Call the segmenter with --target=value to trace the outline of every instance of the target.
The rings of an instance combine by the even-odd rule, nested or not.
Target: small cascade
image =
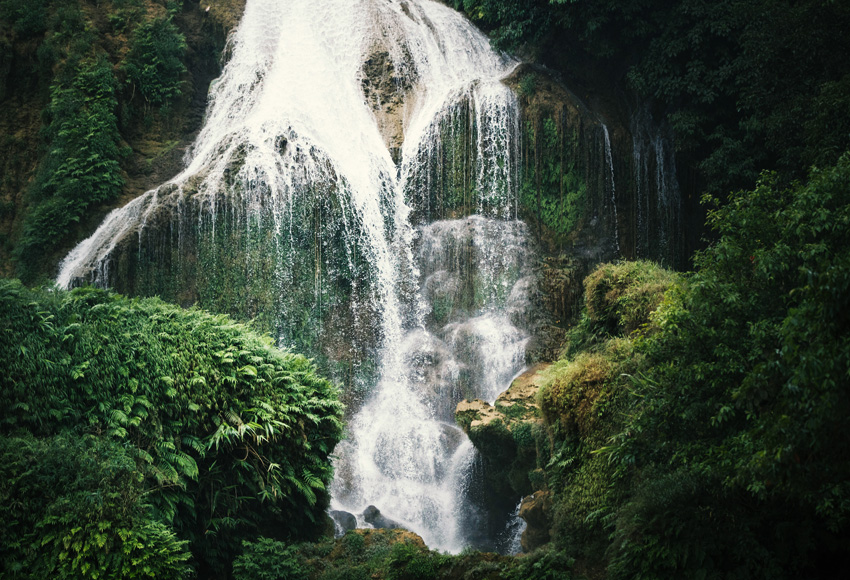
[[[520,554],[522,551],[521,538],[527,527],[527,523],[519,516],[522,500],[517,505],[515,509],[511,514],[505,529],[500,538],[500,543],[503,547],[502,552],[506,554],[513,555]]]
[[[632,117],[632,137],[635,220],[635,239],[636,257],[656,259],[667,266],[677,267],[682,265],[681,219],[682,205],[672,141],[665,133],[664,127],[654,122],[648,110],[644,108]]]
[[[602,127],[604,133],[605,147],[605,156],[608,169],[608,174],[610,178],[611,204],[613,213],[614,233],[614,238],[616,250],[616,256],[620,256],[621,252],[619,238],[619,221],[618,217],[616,187],[614,173],[613,156],[611,142],[608,128],[603,122]]]

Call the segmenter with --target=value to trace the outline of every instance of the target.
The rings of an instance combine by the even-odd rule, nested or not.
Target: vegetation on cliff
[[[845,389],[850,371],[850,164],[850,127],[850,9],[846,3],[811,0],[659,1],[457,0],[455,4],[491,30],[499,46],[524,46],[560,69],[568,58],[597,63],[664,113],[674,130],[680,161],[695,191],[704,189],[715,242],[694,258],[694,273],[674,274],[646,261],[602,265],[585,279],[584,313],[567,334],[562,356],[531,380],[540,391],[534,403],[503,397],[495,407],[466,409],[458,418],[491,464],[491,492],[507,496],[545,489],[552,497],[550,546],[523,558],[435,554],[403,532],[352,532],[334,542],[295,545],[322,532],[331,450],[342,434],[336,392],[303,357],[274,350],[268,341],[226,318],[84,288],[69,293],[31,290],[16,282],[0,281],[0,515],[0,576],[12,578],[207,577],[231,574],[238,578],[683,578],[826,578],[850,553],[850,400]],[[5,171],[0,208],[5,247],[21,275],[35,280],[78,232],[73,229],[129,191],[131,157],[150,165],[165,151],[168,120],[192,86],[185,55],[191,48],[178,21],[192,3],[127,0],[0,0],[0,99],[11,99],[11,84],[30,74],[44,153],[31,156],[31,171]],[[543,237],[562,243],[594,215],[587,200],[592,169],[569,161],[576,140],[565,107],[522,120],[526,158],[520,195]],[[208,289],[224,305],[241,297],[240,273],[206,271]],[[32,136],[3,131],[8,168],[35,151]],[[246,261],[234,233],[222,228],[214,246],[227,248],[227,266]],[[531,74],[516,81],[526,105],[538,90]],[[159,132],[149,152],[131,149],[152,126]],[[459,188],[446,197],[448,216],[464,201]],[[574,278],[551,286],[571,293]],[[560,296],[565,321],[572,302]],[[8,194],[26,189],[26,201]]]
[[[220,0],[208,15],[198,4],[173,0],[1,0],[0,5],[0,123],[3,177],[0,181],[0,273],[17,276],[30,283],[54,275],[53,269],[64,252],[87,233],[88,227],[126,195],[137,195],[172,176],[179,167],[181,151],[201,120],[208,83],[217,73],[227,28],[233,25],[245,0]]]
[[[766,172],[754,190],[734,193],[723,206],[708,196],[709,222],[718,240],[695,258],[696,271],[677,275],[646,261],[599,265],[585,280],[585,305],[582,317],[567,333],[561,360],[534,368],[521,382],[538,385],[537,406],[519,409],[475,401],[458,405],[458,419],[488,463],[495,464],[503,486],[491,486],[497,494],[526,494],[515,473],[524,471],[535,488],[552,498],[547,521],[528,532],[552,539],[549,549],[560,555],[575,575],[612,578],[827,578],[845,562],[850,534],[848,522],[850,447],[847,424],[850,401],[846,388],[850,364],[850,340],[847,336],[850,277],[850,153],[832,167],[812,172],[806,184],[781,185],[776,175]],[[536,458],[517,454],[522,427],[533,435],[526,449],[536,450]],[[509,399],[518,382],[499,398]]]
[[[775,169],[785,178],[804,178],[810,165],[832,165],[850,145],[850,40],[844,32],[850,25],[850,7],[847,3],[817,0],[725,0],[721,2],[648,0],[621,2],[613,0],[454,0],[454,5],[490,31],[495,43],[501,48],[522,49],[591,90],[593,85],[616,83],[655,101],[656,107],[673,125],[681,175],[696,180],[697,193],[704,188],[716,194],[752,187],[763,169]]]
[[[0,282],[0,358],[4,372],[0,382],[0,451],[3,455],[0,495],[5,526],[0,536],[3,570],[11,578],[182,577],[191,564],[207,574],[226,572],[244,540],[263,535],[279,539],[316,538],[325,527],[326,487],[333,475],[329,456],[342,434],[341,409],[334,386],[317,376],[310,360],[275,349],[267,339],[224,317],[171,306],[154,299],[131,300],[99,290],[81,289],[70,292],[28,290],[14,280]]]
[[[563,359],[545,369],[539,399],[549,448],[537,458],[553,500],[551,520],[553,544],[592,573],[611,578],[825,578],[845,560],[850,531],[848,526],[850,443],[846,427],[850,401],[845,387],[850,365],[847,312],[850,293],[850,155],[843,156],[835,167],[813,172],[807,185],[780,186],[774,174],[765,174],[754,191],[737,193],[708,214],[719,241],[696,256],[696,272],[677,276],[644,262],[601,266],[585,280],[585,316],[569,333]]]

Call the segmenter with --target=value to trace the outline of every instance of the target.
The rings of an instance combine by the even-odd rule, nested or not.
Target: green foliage
[[[0,535],[0,575],[7,574],[11,578],[184,578],[188,574],[186,542],[178,540],[172,530],[161,522],[150,519],[141,477],[131,456],[123,445],[104,438],[64,434],[39,440],[29,435],[0,438],[0,514],[6,523]]]
[[[520,79],[517,91],[520,96],[528,98],[534,95],[536,91],[537,78],[532,74],[526,74]]]
[[[611,334],[621,332],[627,335],[647,325],[649,321],[649,316],[659,305],[666,291],[677,279],[676,274],[648,261],[638,261],[599,265],[585,280],[585,301],[588,318],[598,329]]]
[[[34,203],[25,219],[22,236],[16,250],[19,274],[27,278],[38,265],[37,260],[67,237],[72,224],[80,221],[91,206],[114,199],[123,186],[119,163],[121,152],[118,145],[120,139],[115,112],[117,101],[115,94],[116,83],[111,66],[104,56],[85,59],[68,67],[51,86],[51,101],[47,112],[51,121],[46,133],[51,147],[41,164],[38,180],[28,194]]]
[[[239,551],[242,539],[262,533],[283,538],[311,537],[319,532],[328,498],[326,488],[333,474],[328,457],[341,435],[341,410],[334,387],[316,375],[312,364],[303,357],[276,350],[267,340],[222,316],[212,316],[197,310],[185,311],[156,300],[129,300],[98,290],[80,289],[67,293],[27,290],[15,281],[0,282],[3,333],[0,337],[0,355],[5,371],[0,381],[0,429],[6,433],[24,428],[41,437],[66,429],[98,434],[125,445],[149,491],[148,499],[158,520],[174,527],[180,537],[189,540],[198,560],[221,569]]]
[[[0,22],[8,23],[17,34],[23,37],[32,37],[43,33],[46,28],[46,14],[47,0],[1,0],[0,5]]]
[[[401,529],[386,529],[348,531],[342,538],[334,539],[326,538],[316,544],[302,544],[298,546],[297,555],[286,558],[297,559],[302,572],[298,578],[314,578],[318,580],[430,580],[440,578],[498,578],[498,574],[474,575],[472,569],[481,564],[480,559],[462,555],[455,557],[428,550],[419,537]],[[504,568],[504,562],[497,562],[494,567],[497,573]]]
[[[695,258],[696,272],[683,276],[670,274],[647,262],[602,265],[586,279],[586,315],[571,332],[565,358],[551,366],[539,395],[550,449],[544,479],[554,498],[553,523],[555,546],[590,562],[606,562],[609,578],[776,578],[823,577],[843,559],[849,534],[850,441],[844,428],[850,407],[845,385],[850,372],[850,343],[847,336],[850,287],[850,156],[845,154],[834,168],[813,171],[807,184],[782,185],[775,174],[766,174],[755,190],[733,194],[722,208],[715,199],[708,220],[719,240]]]
[[[393,545],[387,560],[388,575],[386,580],[430,580],[436,578],[438,570],[442,562],[440,557],[416,545],[402,542]]]
[[[165,105],[181,94],[182,76],[187,71],[182,59],[187,47],[185,39],[178,29],[170,16],[145,21],[136,28],[131,39],[129,50],[123,67],[127,75],[127,82],[141,93],[146,102],[154,106]]]
[[[609,438],[618,432],[628,403],[627,373],[633,373],[641,360],[629,339],[615,338],[557,362],[547,369],[548,378],[537,396],[548,428],[548,437],[553,448],[545,467],[546,483],[555,493],[553,516],[556,544],[561,547],[568,546],[572,555],[600,560],[603,556],[610,531],[610,520],[623,496],[625,483],[600,450],[609,443]]]
[[[664,105],[675,133],[680,162],[699,172],[705,187],[718,194],[754,185],[762,168],[779,169],[784,177],[803,177],[812,163],[833,164],[850,145],[850,92],[844,90],[850,70],[850,39],[844,32],[850,25],[850,4],[823,0],[725,0],[707,3],[703,0],[635,0],[627,3],[613,0],[455,0],[455,6],[465,11],[474,21],[490,29],[491,38],[498,47],[532,49],[547,64],[563,67],[588,58],[595,70],[611,69],[620,78],[622,66],[628,66],[628,83],[635,91]]]
[[[525,172],[520,189],[520,202],[556,240],[562,240],[574,231],[585,213],[587,186],[575,166],[575,160],[569,155],[565,160],[564,149],[574,135],[564,136],[559,134],[559,128],[552,118],[546,117],[539,123],[527,122],[525,128],[526,138],[534,147],[534,160]],[[520,82],[528,84],[526,79],[535,77],[529,75]]]
[[[685,569],[698,576],[783,578],[816,575],[842,557],[838,545],[848,537],[850,443],[843,428],[850,406],[845,387],[850,365],[850,343],[846,334],[850,275],[850,229],[850,156],[845,155],[833,169],[813,172],[808,184],[780,188],[774,175],[766,175],[754,191],[735,194],[724,207],[709,212],[709,222],[719,235],[718,242],[697,257],[698,271],[672,290],[652,318],[657,330],[637,343],[648,359],[646,370],[634,379],[634,410],[609,449],[611,461],[642,474],[644,481],[619,516],[611,555],[619,577],[677,577]],[[793,560],[788,557],[790,545],[796,546]]]
[[[575,561],[565,553],[549,547],[537,550],[522,558],[518,558],[504,576],[505,580],[569,580],[573,577],[572,570]]]
[[[497,47],[502,48],[514,48],[526,42],[539,42],[549,29],[552,10],[548,9],[546,0],[467,0],[454,0],[455,9],[462,9],[475,22],[487,28],[492,28],[491,35]]]
[[[109,13],[108,17],[110,23],[115,31],[120,33],[124,33],[136,23],[143,19],[145,12],[142,0],[113,0],[114,11]]]
[[[233,574],[234,580],[301,580],[306,576],[306,571],[299,559],[296,546],[288,545],[281,542],[266,538],[260,538],[254,542],[244,542],[244,553],[233,562]]]

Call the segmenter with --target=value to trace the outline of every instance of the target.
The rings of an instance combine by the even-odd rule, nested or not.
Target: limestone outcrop
[[[540,547],[549,542],[550,538],[552,499],[549,491],[539,491],[524,498],[520,507],[519,516],[526,522],[527,526],[521,537],[521,544],[523,552],[528,553]]]
[[[542,471],[537,464],[539,438],[542,433],[542,419],[536,396],[544,379],[549,363],[539,363],[515,379],[509,388],[499,396],[493,405],[479,399],[461,401],[457,406],[455,414],[456,420],[483,456],[487,470],[485,485],[495,501],[505,502],[519,495],[527,495],[541,488],[543,484]]]

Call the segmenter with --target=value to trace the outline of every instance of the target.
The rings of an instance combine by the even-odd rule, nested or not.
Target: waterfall
[[[512,513],[508,524],[503,535],[503,541],[505,545],[505,553],[513,555],[520,554],[522,551],[521,539],[523,534],[527,528],[527,522],[520,517],[520,512],[523,501],[520,501]]]
[[[92,236],[78,245],[62,262],[57,283],[66,287],[85,281],[138,293],[155,293],[214,309],[243,313],[265,320],[283,347],[293,345],[322,360],[336,379],[346,379],[351,414],[347,439],[338,448],[331,507],[359,514],[371,503],[390,519],[420,534],[432,548],[457,552],[470,542],[469,523],[481,520],[467,500],[475,451],[453,420],[454,405],[463,397],[495,398],[523,368],[534,260],[526,225],[518,220],[519,120],[517,98],[500,81],[517,63],[491,50],[488,39],[448,6],[428,0],[248,0],[242,21],[230,40],[230,59],[211,91],[204,125],[186,158],[184,170],[168,182],[111,213]]]
[[[682,200],[679,187],[672,139],[666,133],[669,128],[654,121],[648,107],[643,107],[632,115],[631,129],[633,142],[632,154],[633,176],[635,187],[635,253],[638,258],[652,257],[668,267],[681,267],[682,255],[680,238],[682,234],[681,227]]]
[[[604,135],[605,147],[605,152],[606,162],[608,166],[608,173],[610,181],[611,195],[611,202],[613,210],[614,234],[614,238],[617,257],[621,254],[619,239],[619,231],[616,190],[616,186],[614,176],[613,156],[611,142],[607,126],[603,122],[602,127]]]

